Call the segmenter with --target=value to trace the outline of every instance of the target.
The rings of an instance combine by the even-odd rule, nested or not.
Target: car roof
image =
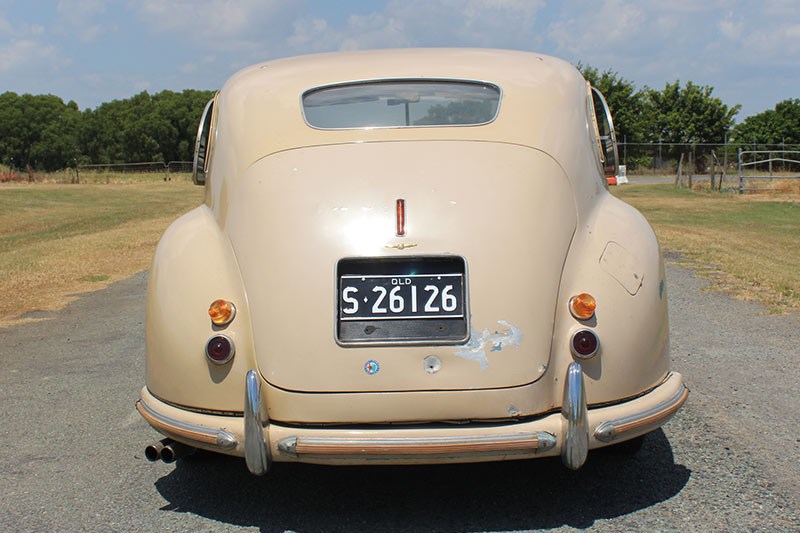
[[[586,83],[575,67],[560,59],[532,52],[486,49],[430,48],[340,52],[279,59],[253,65],[234,74],[222,88],[218,101],[219,135],[224,131],[228,142],[236,142],[238,155],[251,163],[274,152],[309,146],[354,142],[385,141],[456,140],[505,142],[530,146],[545,151],[558,159],[562,135],[586,139]],[[301,97],[307,91],[324,86],[361,81],[390,79],[445,79],[481,81],[497,85],[502,91],[499,113],[495,121],[487,125],[460,127],[397,128],[323,131],[308,126],[303,119]]]

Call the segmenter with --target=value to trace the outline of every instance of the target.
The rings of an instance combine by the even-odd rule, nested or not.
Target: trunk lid
[[[558,289],[563,265],[577,221],[570,183],[558,164],[549,155],[525,146],[485,142],[418,141],[351,144],[312,147],[273,154],[253,164],[230,190],[226,226],[240,267],[248,297],[258,368],[268,383],[287,390],[314,392],[383,392],[478,389],[512,387],[537,381],[548,365]],[[463,258],[467,342],[441,345],[435,342],[397,343],[388,346],[338,343],[340,286],[337,271],[343,259],[370,258],[401,262],[424,257]],[[405,200],[405,236],[397,236],[397,199]]]

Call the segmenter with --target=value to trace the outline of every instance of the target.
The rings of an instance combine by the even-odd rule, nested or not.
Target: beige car
[[[167,438],[146,447],[148,459],[171,461],[194,448],[243,457],[251,473],[265,474],[273,461],[331,464],[397,464],[474,462],[558,456],[573,470],[586,462],[588,450],[633,441],[669,421],[689,395],[680,374],[670,371],[665,275],[658,242],[642,215],[607,192],[606,175],[617,175],[616,144],[606,102],[568,62],[535,53],[489,50],[433,49],[340,53],[275,60],[235,73],[206,108],[198,131],[194,180],[205,187],[205,202],[170,225],[156,250],[148,286],[146,383],[136,407],[146,421]]]

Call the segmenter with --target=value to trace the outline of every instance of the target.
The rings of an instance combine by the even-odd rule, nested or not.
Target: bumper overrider
[[[588,408],[582,369],[578,362],[572,362],[567,369],[561,410],[530,421],[492,424],[470,424],[442,427],[359,428],[286,426],[269,421],[261,390],[261,378],[255,370],[247,372],[243,416],[224,416],[190,411],[162,402],[144,388],[135,407],[149,424],[168,437],[189,446],[244,457],[248,468],[253,474],[262,475],[269,470],[272,460],[332,464],[470,462],[541,457],[560,455],[564,464],[571,469],[578,469],[584,464],[589,450],[631,439],[656,429],[668,421],[686,401],[689,392],[679,373],[670,372],[658,386],[635,398],[613,405]]]

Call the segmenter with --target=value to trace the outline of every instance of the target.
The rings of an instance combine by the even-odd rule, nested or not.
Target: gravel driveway
[[[663,429],[649,435],[640,453],[632,459],[605,453],[591,454],[586,467],[574,473],[554,460],[426,467],[328,467],[278,464],[264,479],[248,475],[243,461],[225,458],[187,459],[172,465],[147,463],[142,448],[157,437],[132,408],[144,376],[143,313],[146,276],[141,274],[84,297],[48,321],[0,330],[0,403],[3,412],[0,454],[0,527],[4,531],[168,530],[357,531],[491,531],[524,530],[800,531],[800,441],[798,437],[800,396],[796,347],[800,334],[800,315],[764,316],[758,307],[701,289],[705,283],[671,263],[668,267],[673,367],[683,373],[692,393],[684,409]]]

